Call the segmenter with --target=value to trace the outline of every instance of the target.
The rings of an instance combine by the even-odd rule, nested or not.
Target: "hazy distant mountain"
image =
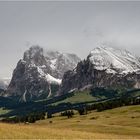
[[[80,60],[80,58],[73,54],[69,54],[52,51],[44,51],[42,47],[37,46],[33,46],[28,50],[24,53],[23,59],[20,60],[17,65],[13,73],[13,76],[9,86],[8,87],[7,94],[4,95],[7,96],[12,96],[16,97],[21,101],[25,101],[25,102],[29,100],[43,99],[52,96],[61,83],[61,79],[62,79],[64,73],[68,70],[72,70],[77,64]]]
[[[62,82],[60,93],[61,94],[67,93],[76,90],[84,90],[85,88],[96,87],[101,87],[118,88],[122,87],[123,88],[140,88],[140,62],[138,58],[134,56],[130,53],[128,51],[124,50],[117,49],[104,46],[99,46],[99,47],[92,50],[88,56],[86,60],[79,62],[77,66],[73,71],[69,71],[65,73]]]
[[[76,67],[79,61],[81,61],[79,57],[76,56],[78,55],[66,53],[62,53],[57,51],[56,52],[52,51],[47,51],[44,55],[47,62],[51,68],[50,67],[51,71],[51,75],[53,75],[55,77],[62,79],[64,72],[69,71],[67,70],[71,70]]]
[[[4,78],[0,79],[0,89],[2,89],[6,90],[9,84],[11,79],[9,78]]]

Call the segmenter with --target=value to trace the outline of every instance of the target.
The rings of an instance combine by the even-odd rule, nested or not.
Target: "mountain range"
[[[25,102],[34,100],[47,99],[47,98],[61,95],[70,93],[76,91],[81,91],[89,89],[98,87],[99,88],[124,89],[131,89],[140,88],[140,59],[129,52],[125,50],[118,49],[104,45],[100,45],[99,47],[93,49],[89,54],[85,60],[81,60],[76,54],[63,53],[56,51],[47,51],[39,46],[33,46],[24,52],[23,58],[18,62],[13,74],[10,84],[7,88],[6,92],[4,92],[2,96],[7,97],[15,98],[21,102]]]

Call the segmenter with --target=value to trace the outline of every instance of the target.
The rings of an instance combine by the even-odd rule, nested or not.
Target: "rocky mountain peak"
[[[25,52],[23,56],[23,59],[19,60],[15,69],[13,73],[12,79],[8,87],[6,94],[6,96],[12,96],[16,97],[20,101],[27,101],[39,99],[43,99],[48,97],[53,96],[56,94],[56,89],[60,86],[63,75],[67,70],[72,70],[77,64],[80,60],[76,55],[70,54],[64,54],[57,51],[44,51],[44,49],[39,46],[33,46],[26,51]]]
[[[140,63],[137,57],[136,57],[129,52],[128,51],[114,48],[101,46],[101,47],[96,48],[92,50],[88,56],[88,58],[92,63],[94,65],[95,69],[100,70],[107,70],[107,72],[112,73],[130,73],[134,72],[139,71],[140,67]]]
[[[23,58],[23,60],[30,64],[32,64],[30,63],[37,65],[35,66],[40,66],[46,64],[45,58],[43,54],[43,48],[42,48],[39,46],[32,46],[32,47],[28,49],[30,50],[25,51]]]
[[[106,88],[128,88],[126,89],[140,88],[140,63],[137,57],[136,57],[127,51],[114,48],[110,47],[102,46],[100,47],[94,48],[87,57],[87,59],[82,61],[78,63],[77,67],[75,69],[64,74],[64,76],[62,80],[62,84],[59,93],[61,94],[65,94],[75,90],[83,90],[87,88],[105,87]]]

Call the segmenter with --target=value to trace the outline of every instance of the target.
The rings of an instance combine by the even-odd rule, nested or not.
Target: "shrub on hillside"
[[[68,118],[72,118],[74,114],[73,110],[69,110],[64,112],[63,113],[62,111],[61,116],[67,116]]]

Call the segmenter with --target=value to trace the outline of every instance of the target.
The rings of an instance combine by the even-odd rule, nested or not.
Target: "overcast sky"
[[[115,47],[126,49],[137,55],[140,55],[140,2],[0,2],[0,78],[7,77],[11,77],[13,69],[14,69],[19,59],[22,58],[24,51],[29,48],[30,45],[35,45],[37,44],[45,48],[51,49],[58,50],[65,52],[75,53],[82,58],[85,58],[88,54],[93,48],[97,47],[100,42],[104,42],[110,44],[110,46]]]

